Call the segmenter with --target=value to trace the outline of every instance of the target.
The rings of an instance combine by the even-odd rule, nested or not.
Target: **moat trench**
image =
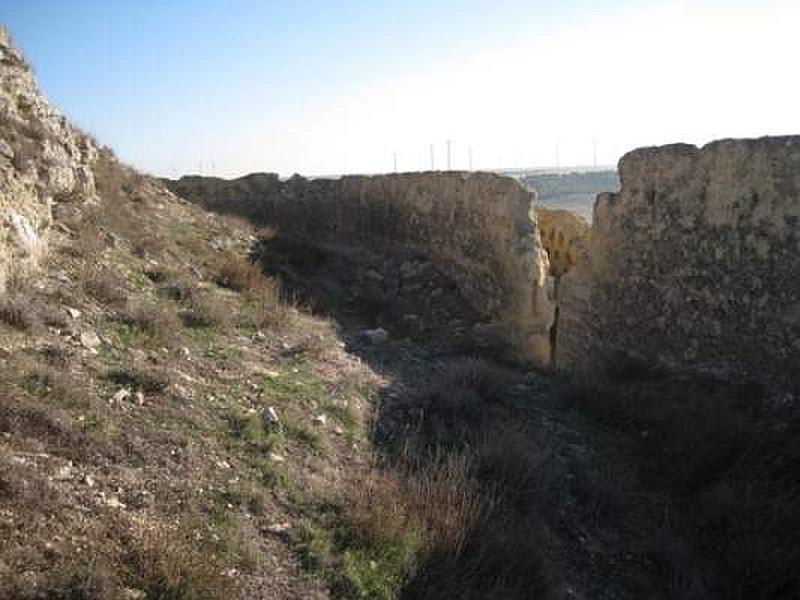
[[[459,553],[430,556],[405,586],[401,598],[671,598],[675,572],[702,590],[704,577],[695,567],[672,566],[680,557],[660,558],[652,549],[652,540],[664,535],[677,547],[683,547],[679,535],[664,528],[665,500],[642,489],[628,458],[632,443],[589,424],[570,401],[574,388],[556,376],[515,366],[492,331],[458,294],[458,290],[424,256],[339,244],[317,244],[275,239],[261,241],[253,251],[267,274],[278,277],[293,300],[334,320],[347,348],[390,382],[378,395],[372,443],[387,465],[401,461],[423,467],[426,462],[451,458],[464,459],[491,507],[468,533]]]

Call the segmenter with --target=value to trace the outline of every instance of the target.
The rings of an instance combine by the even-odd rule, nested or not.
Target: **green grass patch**
[[[148,345],[151,340],[150,334],[144,329],[133,324],[121,321],[109,321],[103,332],[104,337],[110,340],[114,351],[123,351],[134,347],[138,348]]]
[[[83,432],[93,432],[102,430],[103,426],[103,422],[101,418],[94,414],[91,413],[86,415],[81,419],[78,419],[78,423],[80,427]]]
[[[141,270],[132,270],[128,272],[126,277],[129,284],[139,290],[146,290],[152,288],[152,283]]]
[[[201,345],[205,346],[204,351],[213,348],[218,332],[212,327],[207,327],[190,327],[186,329],[192,339]]]
[[[348,434],[355,434],[359,429],[359,421],[355,411],[349,404],[341,404],[330,402],[323,407],[325,412],[339,423]]]
[[[325,396],[327,392],[325,382],[318,377],[307,367],[300,366],[283,370],[277,376],[269,377],[264,377],[262,397],[265,403],[273,404],[278,403],[313,405],[320,402]]]
[[[346,508],[330,502],[300,502],[306,520],[291,533],[292,546],[305,570],[328,581],[334,598],[360,598],[372,600],[390,600],[395,598],[414,569],[426,543],[421,530],[412,528],[387,536],[364,536],[359,524],[350,520]]]
[[[231,411],[226,416],[230,437],[236,446],[244,446],[262,453],[279,449],[282,443],[282,437],[278,431],[270,431],[266,427],[260,414],[247,414]]]
[[[256,466],[260,482],[266,487],[272,489],[289,489],[291,482],[289,471],[285,464],[274,462],[268,459],[261,459]]]
[[[317,455],[324,455],[327,451],[327,445],[322,435],[307,425],[292,418],[285,418],[283,423],[285,432],[287,437],[295,441]]]
[[[216,345],[209,345],[204,351],[205,356],[214,360],[226,362],[236,362],[240,361],[243,352],[238,348],[230,346]]]

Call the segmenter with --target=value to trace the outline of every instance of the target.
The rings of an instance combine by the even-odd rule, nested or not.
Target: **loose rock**
[[[359,334],[364,338],[370,343],[375,344],[380,344],[384,343],[388,340],[389,336],[388,332],[382,328],[375,328],[377,329],[364,330]]]
[[[99,337],[94,331],[88,331],[80,334],[79,340],[82,346],[90,350],[96,350],[102,342]]]

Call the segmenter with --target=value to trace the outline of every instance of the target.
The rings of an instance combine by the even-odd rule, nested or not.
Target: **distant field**
[[[518,174],[519,180],[528,188],[537,192],[537,199],[539,204],[549,207],[570,210],[582,216],[591,222],[593,205],[596,195],[601,192],[618,191],[619,187],[619,179],[616,170],[607,170],[603,171],[579,172],[527,172]]]

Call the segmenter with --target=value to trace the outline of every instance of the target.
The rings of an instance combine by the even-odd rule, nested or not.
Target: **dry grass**
[[[49,452],[75,460],[84,462],[100,452],[106,454],[107,450],[73,424],[73,420],[64,411],[45,402],[30,399],[19,393],[11,393],[7,390],[0,392],[0,431],[12,432],[17,436],[24,438]]]
[[[195,287],[184,291],[185,297],[184,303],[188,308],[180,314],[186,326],[195,327],[211,327],[226,328],[230,326],[233,320],[234,310],[230,302],[212,290],[203,290]]]
[[[442,448],[450,448],[457,451],[465,444],[474,444],[485,430],[506,419],[507,411],[503,404],[504,398],[502,391],[509,381],[509,370],[480,359],[461,358],[444,361],[430,380],[421,385],[403,401],[394,403],[384,409],[390,412],[381,419],[393,424],[397,420],[413,419],[414,423],[409,425],[416,433],[414,442],[424,452],[437,452]]]
[[[426,467],[434,476],[412,482],[412,498],[416,500],[415,511],[428,516],[427,521],[434,524],[433,542],[415,574],[404,586],[403,598],[423,599],[504,598],[509,600],[552,597],[557,587],[550,569],[544,543],[544,513],[548,510],[558,512],[548,492],[548,472],[543,466],[548,454],[525,436],[518,435],[507,425],[498,422],[497,428],[468,454],[452,454],[444,464],[456,464],[456,470]]]
[[[32,330],[38,321],[36,313],[29,299],[21,296],[15,295],[0,299],[0,322],[11,327],[21,331],[28,332]]]
[[[418,382],[416,391],[403,401],[385,407],[379,418],[377,435],[385,442],[385,451],[411,466],[412,489],[422,508],[415,509],[424,515],[427,495],[437,499],[436,504],[459,506],[459,497],[479,497],[477,516],[470,519],[466,527],[448,530],[456,534],[438,536],[448,542],[432,546],[414,575],[405,584],[402,597],[417,599],[505,598],[509,600],[550,597],[557,589],[542,542],[545,536],[543,523],[560,511],[559,497],[551,494],[554,472],[550,441],[530,429],[507,403],[509,387],[516,381],[509,370],[476,358],[442,361],[428,381]],[[440,467],[454,460],[463,476],[435,479],[437,492],[430,493],[425,484],[426,478],[413,482],[414,473],[442,472]]]
[[[654,380],[638,373],[636,377],[601,388],[575,388],[563,401],[605,426],[636,439],[636,452],[630,459],[640,478],[669,505],[673,520],[694,533],[687,539],[699,564],[687,565],[687,553],[666,531],[650,548],[651,557],[673,581],[673,588],[695,589],[698,584],[691,570],[711,573],[707,597],[764,598],[790,598],[800,586],[800,550],[792,537],[800,528],[800,485],[796,476],[800,466],[800,417],[795,406],[770,406],[763,397],[763,389],[755,385],[674,381],[663,375]],[[694,597],[684,589],[677,597]]]
[[[86,263],[78,274],[79,281],[84,292],[105,306],[113,307],[124,305],[127,297],[123,281],[119,273],[106,266],[90,263]]]
[[[135,590],[144,593],[142,597],[175,600],[215,600],[236,596],[236,585],[225,573],[227,566],[209,535],[209,530],[201,525],[190,526],[191,518],[186,517],[174,524],[166,525],[158,521],[131,527],[129,520],[122,516],[117,522],[93,525],[72,531],[73,536],[92,538],[97,553],[87,556],[77,552],[68,556],[53,554],[38,555],[32,548],[16,548],[10,558],[25,562],[35,558],[42,568],[39,572],[20,572],[0,562],[0,597],[21,600],[47,599],[66,600],[103,600],[138,597],[129,594]],[[33,514],[43,510],[54,511],[65,508],[59,501],[57,493],[43,480],[33,480],[27,474],[19,487],[11,490],[17,503],[25,502],[26,510]],[[4,493],[3,481],[20,481],[21,474],[5,472],[0,466],[0,501]]]
[[[234,254],[225,254],[214,266],[213,280],[221,287],[242,293],[242,303],[239,319],[240,326],[274,330],[283,328],[290,322],[292,311],[290,305],[283,300],[281,286],[277,281],[266,277],[258,265],[249,261],[245,258]],[[205,320],[212,324],[220,324],[224,313],[224,324],[229,325],[231,311],[229,307],[222,304],[222,301],[210,295],[190,299],[193,310],[198,315],[200,323]]]
[[[431,557],[441,554],[460,554],[474,526],[490,508],[490,501],[479,493],[474,481],[470,479],[467,462],[464,458],[447,459],[443,457],[421,468],[411,469],[408,465],[392,468],[374,467],[367,469],[363,476],[348,482],[333,513],[327,505],[319,506],[313,517],[317,524],[301,530],[295,541],[304,563],[308,569],[322,572],[330,582],[335,598],[371,598],[389,600],[400,596],[405,586]]]
[[[264,278],[260,287],[245,294],[241,318],[242,325],[263,329],[277,330],[284,329],[292,323],[292,306],[282,298],[282,292],[280,284],[273,279]]]
[[[73,256],[91,261],[97,260],[108,246],[107,240],[95,223],[82,219],[68,223],[68,225],[76,229],[76,238],[69,247],[69,251]]]
[[[368,548],[378,548],[417,531],[426,552],[434,551],[461,553],[468,534],[483,513],[491,508],[493,500],[480,494],[476,481],[470,476],[468,459],[464,456],[448,457],[440,456],[420,469],[413,470],[406,467],[387,469],[375,468],[364,477],[353,481],[345,491],[344,514],[356,543]]]
[[[118,319],[127,325],[146,334],[152,344],[162,346],[170,346],[176,341],[181,324],[180,320],[173,306],[163,301],[132,300],[128,302],[126,308],[118,314]]]
[[[175,600],[217,600],[228,597],[234,592],[232,581],[224,576],[225,564],[215,552],[199,527],[195,528],[184,524],[172,527],[154,527],[147,529],[129,557],[129,561],[137,580],[137,587],[146,593],[146,598],[161,598]]]
[[[56,407],[72,408],[88,406],[93,395],[91,388],[87,386],[85,381],[77,377],[65,369],[66,365],[53,366],[46,364],[35,364],[25,373],[25,380],[26,388],[38,397],[46,400]]]
[[[141,193],[148,187],[147,177],[132,170],[121,166],[107,155],[102,155],[94,166],[95,178],[99,195],[103,198],[103,202],[96,209],[95,218],[97,222],[102,224],[103,228],[113,233],[114,237],[129,241],[133,255],[143,258],[162,254],[170,245],[167,232],[161,227],[156,227],[152,221],[148,222],[148,226],[143,226],[143,215],[142,204],[146,202],[146,196]]]
[[[479,451],[449,454],[442,452],[424,459],[413,457],[390,466],[374,468],[347,485],[335,520],[322,518],[323,529],[306,529],[299,539],[301,553],[308,568],[323,571],[332,582],[335,597],[440,599],[487,598],[525,599],[550,597],[556,587],[545,565],[541,526],[530,507],[518,501],[520,495],[540,494],[538,475],[541,453],[537,454],[532,464],[507,466],[499,476],[492,473],[492,458]],[[511,499],[503,496],[517,486],[524,488]],[[526,463],[525,455],[513,458],[519,463]],[[510,458],[511,450],[503,456]]]
[[[213,278],[218,285],[239,292],[261,292],[263,288],[267,288],[269,283],[257,264],[252,263],[238,255],[232,254],[226,254],[218,261]]]
[[[164,368],[153,365],[145,366],[132,366],[124,368],[112,369],[106,373],[105,378],[109,381],[119,386],[141,391],[150,394],[159,394],[164,392],[172,383],[172,376],[170,371]]]

